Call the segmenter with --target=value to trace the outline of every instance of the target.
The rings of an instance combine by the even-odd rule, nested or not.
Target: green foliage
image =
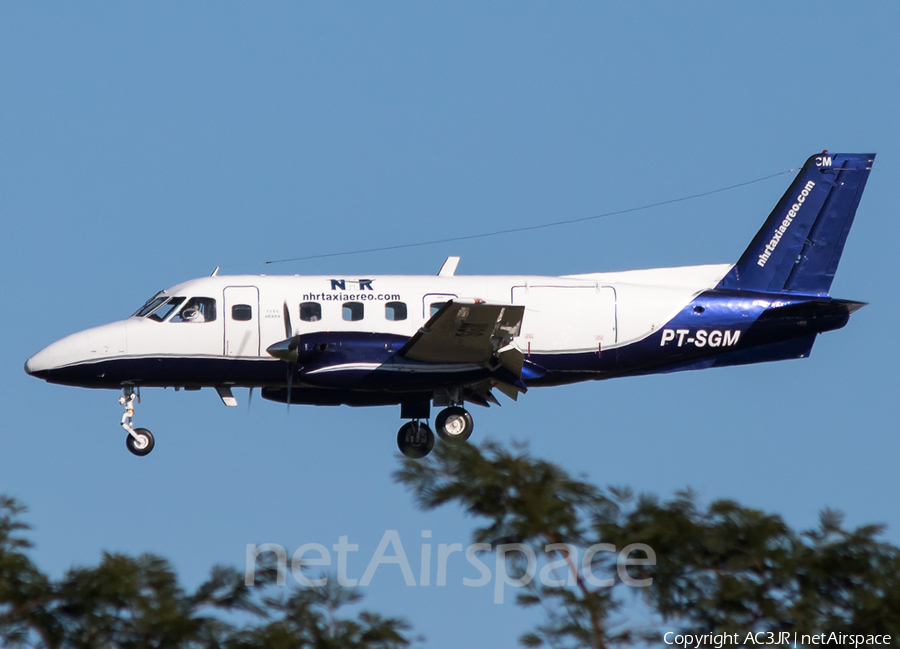
[[[242,631],[234,635],[225,646],[231,649],[289,649],[309,647],[320,649],[384,649],[408,646],[410,642],[403,633],[410,628],[404,621],[393,618],[385,618],[377,614],[363,611],[356,619],[341,619],[336,614],[342,606],[358,602],[362,598],[357,591],[334,585],[334,580],[329,580],[325,587],[310,589],[298,589],[287,598],[275,598],[267,600],[269,607],[279,612],[280,618],[277,622]]]
[[[0,645],[7,647],[38,647],[50,649],[221,649],[397,649],[411,645],[406,622],[364,611],[351,618],[340,615],[342,607],[360,602],[359,592],[334,586],[321,589],[274,589],[277,571],[272,560],[258,569],[254,586],[245,586],[245,576],[233,568],[214,566],[208,579],[192,593],[184,591],[170,562],[148,553],[135,558],[119,554],[104,554],[98,566],[70,569],[59,583],[51,581],[34,566],[27,554],[31,544],[21,535],[29,528],[19,519],[25,508],[9,498],[0,497]],[[226,620],[245,616],[257,621],[238,627]]]
[[[428,510],[456,504],[478,521],[473,542],[528,544],[545,562],[555,562],[557,586],[534,581],[515,598],[519,606],[543,610],[543,621],[519,639],[522,646],[601,649],[659,643],[663,629],[693,634],[758,631],[816,633],[890,634],[896,644],[900,633],[900,550],[884,540],[881,526],[871,525],[847,529],[839,512],[824,510],[815,529],[795,532],[779,517],[723,499],[704,505],[688,490],[666,501],[621,487],[602,489],[552,463],[531,457],[526,447],[488,442],[481,445],[442,443],[426,461],[403,460],[394,478],[409,489],[419,507]],[[246,586],[242,572],[218,565],[194,592],[185,590],[168,560],[153,555],[104,554],[97,566],[72,568],[59,582],[49,579],[31,562],[22,505],[0,495],[0,646],[57,649],[173,649],[398,649],[412,644],[406,622],[365,611],[347,616],[344,607],[360,605],[360,592],[333,585],[314,589],[276,589],[277,567],[272,555],[262,555],[253,586]],[[627,578],[653,580],[647,588],[629,588],[619,573],[614,552],[597,552],[590,565],[595,575],[613,579],[610,587],[593,586],[565,545],[584,550],[601,542],[621,548],[640,542],[655,550],[656,564],[628,567]],[[639,595],[659,628],[633,627],[622,610],[628,594]],[[521,553],[512,553],[507,560],[522,561]]]
[[[5,496],[0,496],[0,644],[12,647],[24,645],[33,633],[40,635],[45,646],[59,646],[61,631],[55,620],[48,612],[54,597],[53,587],[48,578],[38,570],[26,553],[32,545],[19,534],[29,528],[18,518],[24,511],[24,507],[16,501]]]
[[[900,636],[900,550],[879,538],[883,530],[878,525],[845,530],[841,516],[832,510],[823,511],[818,529],[796,533],[779,516],[744,507],[730,500],[717,500],[704,507],[689,490],[664,503],[646,494],[636,498],[628,488],[600,489],[585,480],[572,477],[559,466],[530,456],[526,447],[485,442],[481,447],[442,443],[426,461],[404,460],[394,478],[409,489],[420,508],[427,510],[454,504],[479,521],[473,541],[495,544],[517,542],[528,544],[547,561],[557,561],[568,553],[545,549],[548,544],[568,543],[583,551],[595,543],[612,543],[619,550],[635,542],[649,545],[656,553],[656,565],[628,566],[630,579],[653,579],[648,587],[630,589],[641,596],[660,628],[632,628],[618,615],[628,588],[617,573],[614,553],[596,553],[592,566],[595,573],[615,578],[611,587],[591,587],[574,561],[575,585],[549,587],[536,580],[516,600],[523,607],[543,606],[546,620],[519,639],[523,646],[603,648],[647,642],[659,645],[662,629],[695,634],[758,631],[830,632]]]

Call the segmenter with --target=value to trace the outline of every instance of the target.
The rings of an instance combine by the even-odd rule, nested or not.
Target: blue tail
[[[819,295],[828,295],[847,237],[876,154],[829,154],[825,152],[810,157],[737,263],[719,284],[719,288],[773,292],[786,292]]]

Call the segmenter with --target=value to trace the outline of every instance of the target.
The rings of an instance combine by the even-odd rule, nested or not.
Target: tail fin
[[[834,277],[847,236],[876,154],[830,154],[824,152],[810,157],[737,263],[719,284],[718,288],[827,295]]]

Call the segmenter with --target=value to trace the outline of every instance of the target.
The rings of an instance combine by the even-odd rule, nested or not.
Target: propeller
[[[287,393],[286,400],[288,414],[290,411],[291,397],[293,377],[293,363],[288,363],[287,376]]]
[[[292,326],[289,306],[285,300],[283,307],[283,313],[285,330],[285,334],[286,338],[290,338],[294,336],[293,328]]]
[[[285,335],[288,340],[294,337],[294,333],[290,315],[290,309],[286,300],[283,307],[283,311],[285,330]],[[286,400],[288,414],[290,409],[294,364],[291,360],[287,360],[287,396]]]
[[[249,412],[250,408],[252,401],[254,388],[250,387],[249,389],[247,405],[248,405],[248,410]]]
[[[291,400],[293,379],[302,356],[304,363],[311,357],[322,352],[330,346],[328,342],[319,342],[310,347],[304,344],[304,351],[300,352],[301,336],[293,329],[289,304],[285,302],[283,308],[283,318],[285,330],[285,339],[269,346],[266,350],[268,354],[286,363],[287,369],[286,385],[287,389],[286,402],[289,410]]]

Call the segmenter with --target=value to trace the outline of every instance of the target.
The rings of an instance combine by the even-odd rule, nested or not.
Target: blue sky
[[[871,302],[844,330],[821,336],[808,360],[535,390],[502,408],[476,409],[475,439],[528,440],[534,452],[603,484],[623,484],[664,495],[690,485],[706,500],[725,496],[782,515],[794,526],[810,526],[825,505],[842,509],[851,523],[885,522],[890,540],[900,544],[896,363],[898,359],[895,189],[898,173],[900,82],[897,3],[803,3],[339,3],[4,3],[0,8],[0,257],[6,305],[0,361],[0,490],[29,504],[38,563],[57,576],[70,565],[96,562],[102,550],[157,552],[172,559],[189,585],[198,583],[214,562],[242,566],[246,543],[333,544],[343,534],[362,547],[349,572],[360,578],[385,529],[397,529],[415,565],[422,529],[432,530],[432,543],[467,543],[473,523],[454,510],[421,514],[392,479],[398,409],[286,408],[260,400],[226,410],[213,392],[145,391],[136,420],[154,431],[158,448],[143,461],[125,451],[116,393],[51,386],[23,374],[26,357],[67,333],[126,317],[155,291],[222,266],[222,273],[434,273],[448,254],[461,255],[460,274],[557,274],[735,261],[787,186],[790,175],[701,199],[551,230],[320,261],[263,266],[269,260],[428,240],[588,216],[694,194],[794,168],[819,149],[879,153],[832,291],[835,296]],[[537,619],[511,604],[493,605],[491,588],[463,588],[474,569],[451,563],[448,587],[405,587],[398,569],[383,566],[365,593],[368,607],[408,618],[433,647],[508,646]]]

